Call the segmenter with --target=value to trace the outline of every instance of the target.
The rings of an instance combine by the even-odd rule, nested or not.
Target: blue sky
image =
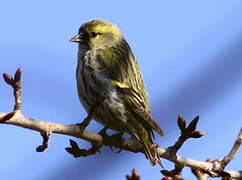
[[[241,0],[165,1],[90,1],[32,1],[28,0],[16,1],[11,0],[1,2],[0,11],[0,20],[1,24],[0,35],[0,72],[12,73],[19,67],[23,67],[23,113],[27,116],[47,121],[68,124],[80,122],[86,114],[78,101],[75,84],[75,75],[77,45],[67,41],[77,32],[79,26],[84,22],[94,18],[106,19],[118,25],[126,39],[129,43],[141,68],[152,105],[152,113],[166,134],[164,138],[157,137],[157,142],[163,147],[172,146],[179,134],[176,122],[177,115],[182,114],[188,121],[199,114],[201,119],[197,128],[207,134],[200,139],[189,140],[178,153],[184,156],[201,160],[223,157],[229,151],[241,127],[242,97],[242,23],[241,19],[242,11],[242,4]],[[13,126],[1,125],[0,135],[2,140],[1,149],[1,166],[0,179],[14,180],[19,178],[27,180],[38,179],[91,179],[107,180],[111,179],[124,180],[126,174],[131,172],[132,168],[137,168],[140,172],[143,179],[160,179],[159,167],[152,168],[144,156],[123,151],[119,154],[114,153],[108,148],[103,148],[101,153],[91,157],[75,159],[65,152],[64,148],[68,146],[69,136],[52,135],[49,148],[43,153],[36,153],[35,148],[43,141],[38,133]],[[4,82],[0,80],[0,112],[10,112],[13,105],[12,91]],[[228,169],[241,170],[242,153],[240,149],[234,160],[228,165]],[[93,121],[87,130],[98,131],[102,127]],[[188,168],[183,171],[184,179],[195,179]],[[77,139],[81,147],[88,147],[88,143]],[[163,160],[165,168],[172,168],[173,164]]]

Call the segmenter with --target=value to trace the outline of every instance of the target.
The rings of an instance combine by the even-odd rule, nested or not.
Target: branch
[[[183,162],[182,158],[178,161],[179,156],[175,154],[181,147],[184,143],[184,142],[190,138],[198,138],[203,137],[204,133],[200,131],[196,131],[196,128],[199,118],[198,116],[193,119],[187,127],[186,128],[186,123],[185,119],[181,116],[179,116],[178,119],[177,123],[180,129],[181,133],[181,134],[176,143],[172,146],[167,149],[170,149],[173,154],[172,158],[175,158],[174,161],[171,159],[164,157],[165,158],[174,162],[176,166],[174,170],[168,171],[164,170],[160,171],[166,176],[171,177],[175,179],[178,179],[183,167],[186,166],[191,167],[193,173],[198,179],[203,180],[207,179],[209,177],[222,177],[225,179],[231,178],[229,179],[235,178],[242,179],[242,172],[228,171],[224,170],[227,164],[233,159],[235,154],[238,150],[241,144],[242,138],[242,127],[239,134],[229,154],[223,158],[218,159],[214,160],[208,160],[205,162],[201,162],[188,159],[185,158]],[[177,156],[177,160],[175,157]]]
[[[88,153],[94,152],[94,153],[98,151],[98,147],[105,146],[115,147],[121,149],[133,152],[139,152],[143,153],[142,147],[137,141],[132,138],[127,139],[121,138],[121,134],[110,136],[102,131],[99,134],[84,130],[78,125],[64,125],[56,123],[47,122],[26,117],[21,112],[21,69],[18,69],[15,74],[14,78],[7,74],[3,75],[5,81],[13,88],[15,100],[15,103],[13,112],[7,113],[0,113],[0,123],[5,124],[13,125],[32,130],[39,132],[43,138],[43,143],[35,149],[36,151],[41,152],[45,150],[48,146],[48,141],[52,133],[61,134],[71,136],[85,140],[92,143],[93,147],[90,151],[86,150],[81,151],[81,156],[84,154],[88,155]],[[229,154],[224,158],[226,163],[217,163],[218,161],[211,162],[207,162],[190,159],[175,154],[185,141],[190,138],[196,138],[201,137],[204,133],[197,131],[195,131],[198,120],[197,116],[186,128],[186,123],[183,117],[178,117],[178,124],[181,131],[181,135],[176,143],[172,147],[168,148],[157,148],[159,156],[175,163],[176,167],[181,169],[185,166],[201,170],[208,174],[212,177],[222,176],[225,174],[229,174],[230,178],[237,179],[242,179],[242,172],[224,170],[225,167],[230,161],[234,156],[240,146],[242,133],[241,132]],[[77,144],[73,141],[71,141],[71,147],[66,149],[68,152],[79,148]],[[75,156],[76,155],[73,151],[72,155]]]
[[[207,162],[213,163],[215,167],[216,166],[220,168],[215,174],[215,176],[219,176],[223,177],[223,180],[227,180],[232,179],[230,172],[226,171],[223,171],[223,170],[234,157],[240,146],[242,141],[242,128],[241,128],[238,136],[235,142],[228,155],[225,156],[225,157],[213,160],[209,159],[208,158]],[[202,169],[198,169],[192,168],[192,171],[195,176],[199,178],[197,179],[205,180],[209,178],[210,176],[213,177],[213,173],[212,175],[211,172],[207,172]],[[242,172],[240,172],[241,173],[242,175]]]

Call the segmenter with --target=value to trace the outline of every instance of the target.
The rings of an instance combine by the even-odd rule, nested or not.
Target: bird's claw
[[[116,141],[118,138],[118,140],[121,139],[124,133],[117,133],[111,136],[112,140],[112,141]],[[123,150],[120,148],[118,148],[118,151],[115,153],[119,153]],[[112,151],[114,151],[113,147],[111,146],[109,146]]]
[[[121,133],[117,133],[111,136],[112,138],[116,139],[120,139],[122,137],[124,133],[122,131]]]
[[[83,133],[88,125],[89,123],[87,125],[87,123],[83,121],[82,123],[78,123],[74,125],[77,125],[80,129],[81,133]]]
[[[108,128],[109,127],[105,127],[103,128],[102,128],[100,132],[97,134],[99,134],[104,137],[107,137],[108,135],[106,131]]]

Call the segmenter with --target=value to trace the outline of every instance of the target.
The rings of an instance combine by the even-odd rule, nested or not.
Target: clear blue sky
[[[241,19],[242,11],[242,4],[241,0],[165,1],[95,1],[34,1],[26,0],[18,1],[1,1],[0,10],[0,19],[1,25],[0,32],[0,72],[12,73],[19,67],[23,67],[23,113],[27,116],[47,121],[68,124],[80,122],[86,114],[78,101],[75,84],[75,73],[77,44],[67,42],[77,31],[81,23],[93,18],[100,18],[108,20],[118,25],[129,43],[141,67],[152,104],[152,113],[166,134],[164,138],[157,138],[157,142],[164,148],[173,144],[179,134],[176,122],[177,115],[181,114],[189,120],[199,114],[201,119],[197,128],[207,134],[200,139],[189,140],[178,153],[184,156],[201,160],[223,157],[229,151],[242,125],[242,23]],[[50,147],[43,153],[36,153],[35,148],[43,141],[38,133],[13,126],[1,125],[0,129],[1,145],[0,155],[1,161],[0,179],[13,180],[17,179],[32,180],[52,179],[95,180],[124,180],[126,174],[131,172],[132,168],[137,168],[140,172],[143,180],[147,179],[156,180],[161,178],[158,167],[152,168],[143,155],[130,153],[124,151],[119,154],[114,153],[108,148],[103,148],[101,153],[91,157],[75,159],[65,152],[64,148],[68,146],[69,137],[58,135],[51,136]],[[0,112],[10,112],[13,105],[12,91],[4,82],[0,80]],[[229,164],[228,169],[241,170],[242,150],[240,150],[233,161]],[[195,179],[187,168],[183,173],[184,179]],[[92,131],[99,131],[101,126],[93,122],[88,129]],[[88,143],[77,139],[81,147],[88,147]],[[173,164],[163,160],[165,168],[172,168]]]

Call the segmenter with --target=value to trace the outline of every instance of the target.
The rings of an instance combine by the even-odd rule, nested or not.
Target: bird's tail
[[[143,146],[145,155],[146,155],[147,159],[149,159],[152,166],[154,166],[158,164],[163,168],[163,165],[161,163],[160,158],[158,154],[157,148],[157,144],[153,144],[152,142],[148,141],[142,141]]]

